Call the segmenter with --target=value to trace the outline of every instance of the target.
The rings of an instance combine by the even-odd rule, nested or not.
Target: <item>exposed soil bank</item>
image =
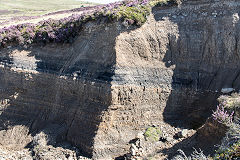
[[[3,101],[0,118],[3,130],[6,126],[23,125],[29,127],[29,132],[33,135],[44,128],[50,123],[61,125],[65,129],[59,133],[59,140],[66,140],[76,145],[96,159],[103,158],[116,157],[125,154],[129,149],[128,142],[136,137],[138,132],[143,130],[150,126],[165,122],[175,127],[194,128],[201,126],[210,115],[222,88],[229,88],[240,89],[239,69],[240,63],[239,58],[240,54],[239,33],[240,26],[239,22],[240,2],[227,0],[223,1],[213,1],[203,0],[199,1],[187,1],[179,7],[175,6],[154,8],[147,22],[141,28],[125,27],[119,22],[110,24],[100,20],[88,23],[81,33],[78,39],[71,45],[58,45],[54,44],[43,46],[33,46],[27,49],[22,49],[15,47],[0,50],[0,59],[1,63],[0,74],[0,96]]]

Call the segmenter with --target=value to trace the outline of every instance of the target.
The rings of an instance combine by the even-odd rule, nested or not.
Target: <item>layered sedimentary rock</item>
[[[227,0],[221,1],[213,0],[185,1],[181,6],[155,7],[145,24],[138,28],[131,26],[125,26],[119,22],[107,23],[103,19],[88,23],[73,44],[48,44],[43,46],[35,45],[29,48],[12,47],[0,50],[1,69],[0,67],[1,129],[5,129],[8,126],[23,125],[29,127],[29,133],[33,134],[44,128],[50,123],[57,124],[62,126],[58,133],[59,141],[66,140],[76,145],[95,159],[115,157],[125,154],[129,148],[128,142],[136,137],[137,133],[147,127],[164,121],[174,126],[193,128],[199,127],[211,113],[222,88],[233,88],[238,91],[240,87],[239,73],[240,57],[239,32],[240,26],[239,22],[240,2]]]

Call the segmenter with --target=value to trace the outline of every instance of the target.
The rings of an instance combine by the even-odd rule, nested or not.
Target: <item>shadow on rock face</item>
[[[176,26],[175,28],[169,26],[168,41],[168,49],[163,60],[165,63],[166,67],[174,67],[174,72],[172,78],[171,93],[167,101],[166,107],[163,114],[164,118],[164,121],[176,127],[189,128],[196,129],[202,125],[211,114],[217,103],[217,99],[220,94],[222,88],[233,88],[237,91],[240,86],[239,75],[240,71],[239,69],[240,63],[239,58],[240,50],[236,48],[240,45],[238,31],[240,27],[239,21],[234,21],[234,15],[239,14],[235,10],[231,10],[231,7],[224,6],[219,3],[217,8],[214,4],[219,2],[209,2],[209,10],[202,4],[195,4],[192,2],[184,2],[181,7],[157,7],[153,8],[153,13],[156,21],[160,22],[161,21],[170,22]],[[215,8],[218,15],[222,10],[227,10],[230,11],[223,16],[216,17],[212,16],[203,16],[202,10],[205,10],[207,15]],[[197,10],[192,9],[197,6]]]

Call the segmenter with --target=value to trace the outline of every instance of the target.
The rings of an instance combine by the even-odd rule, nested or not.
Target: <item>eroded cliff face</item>
[[[27,49],[23,49],[18,47],[13,47],[6,49],[2,49],[0,52],[1,65],[0,74],[1,115],[1,129],[11,128],[17,125],[27,126],[30,134],[34,135],[51,124],[56,124],[61,126],[56,131],[58,141],[66,140],[81,148],[87,153],[91,155],[93,151],[94,138],[98,129],[98,126],[104,116],[103,112],[107,110],[111,104],[112,98],[110,80],[116,60],[115,47],[115,40],[122,30],[118,24],[106,24],[103,20],[96,22],[87,24],[86,28],[76,40],[74,44],[68,45],[57,45],[33,46]],[[25,138],[26,131],[19,130],[19,135]],[[24,142],[23,146],[28,144],[31,140]],[[13,139],[11,143],[19,143]],[[2,134],[2,138],[6,135]]]
[[[22,49],[15,47],[0,50],[1,67],[0,72],[0,96],[2,100],[0,120],[2,130],[16,125],[23,125],[29,127],[29,133],[33,135],[51,123],[61,125],[63,129],[58,133],[59,141],[66,140],[76,145],[96,159],[115,157],[125,154],[129,148],[128,142],[136,137],[138,132],[144,130],[149,126],[155,125],[164,122],[176,127],[191,128],[198,128],[205,122],[206,118],[210,116],[222,88],[234,88],[237,92],[240,88],[239,63],[240,50],[239,33],[240,26],[239,22],[240,2],[227,0],[221,1],[213,1],[202,0],[184,2],[181,6],[155,7],[145,24],[139,28],[123,26],[120,22],[112,23],[105,23],[103,19],[88,24],[72,45],[49,44],[44,46],[33,46],[27,49]]]

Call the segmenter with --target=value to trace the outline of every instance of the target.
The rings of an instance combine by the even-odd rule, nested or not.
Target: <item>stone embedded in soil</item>
[[[188,130],[186,129],[181,130],[183,131],[178,132],[176,136],[178,137],[176,138],[186,138],[188,134]]]
[[[140,132],[138,133],[136,138],[140,139],[144,139],[144,133],[142,132]]]
[[[166,139],[167,142],[172,142],[174,139],[172,137],[168,136]]]
[[[234,88],[223,88],[222,87],[221,92],[225,94],[230,93],[234,91]]]

